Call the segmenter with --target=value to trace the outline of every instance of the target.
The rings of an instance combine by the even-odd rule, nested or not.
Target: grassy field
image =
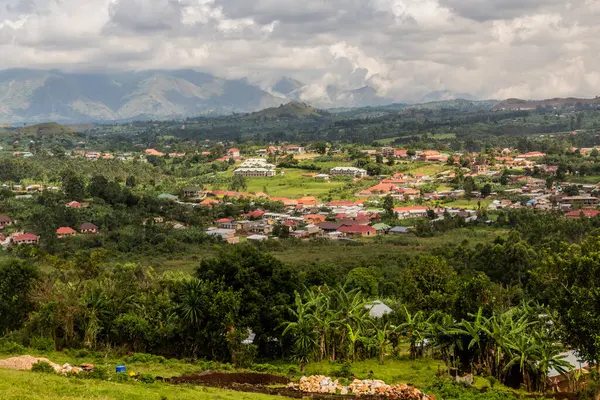
[[[87,400],[91,399],[100,400],[169,400],[173,399],[182,400],[214,400],[233,399],[264,400],[275,399],[276,397],[267,395],[243,393],[203,387],[186,386],[182,387],[157,383],[150,384],[134,383],[121,383],[60,377],[56,375],[41,374],[24,371],[0,370],[0,397],[4,400],[43,400],[54,399]]]
[[[312,176],[313,172],[304,170],[292,169],[281,169],[284,174],[269,178],[247,178],[248,192],[262,192],[266,188],[268,196],[297,198],[303,196],[319,196],[325,194],[331,190],[344,185],[344,182],[333,181],[327,182],[315,180]]]
[[[305,242],[297,243],[291,246],[282,245],[281,249],[272,249],[268,252],[283,262],[301,266],[313,263],[334,263],[338,265],[345,265],[349,268],[379,265],[387,265],[396,260],[427,253],[436,248],[444,246],[455,246],[461,244],[465,240],[472,244],[489,242],[498,236],[505,234],[506,230],[490,227],[478,226],[453,230],[443,235],[429,238],[421,238],[411,235],[404,236],[386,235],[361,240],[362,245],[355,245],[332,241],[324,243]],[[128,260],[132,262],[139,262],[153,266],[157,272],[172,270],[180,270],[191,273],[197,268],[202,259],[213,257],[218,253],[220,245],[198,247],[194,252],[172,258],[162,258]]]

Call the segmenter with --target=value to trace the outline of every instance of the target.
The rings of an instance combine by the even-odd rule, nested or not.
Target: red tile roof
[[[361,233],[372,232],[376,232],[376,229],[370,226],[366,225],[354,225],[348,226],[344,225],[338,229],[339,232],[346,233]]]
[[[56,233],[61,235],[74,234],[76,233],[76,231],[69,227],[61,227],[57,229]]]
[[[577,218],[581,217],[582,212],[584,217],[589,218],[596,217],[599,213],[600,215],[600,210],[575,210],[566,214],[567,217]]]
[[[26,233],[13,238],[13,241],[19,242],[19,241],[38,240],[39,238],[39,236],[32,234]]]

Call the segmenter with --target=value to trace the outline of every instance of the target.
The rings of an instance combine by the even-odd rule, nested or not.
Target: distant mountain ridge
[[[596,97],[591,99],[568,97],[570,98],[556,98],[541,100],[525,100],[514,98],[509,98],[498,103],[491,109],[498,110],[505,110],[509,109],[528,110],[535,109],[538,107],[552,107],[561,108],[573,106],[578,104],[591,105],[600,105],[600,97]]]
[[[209,74],[189,70],[169,71],[150,71],[100,74],[92,73],[64,73],[57,70],[0,70],[0,122],[12,123],[54,121],[63,122],[106,121],[142,119],[169,119],[196,115],[254,111],[281,104],[281,100],[245,80],[229,80],[215,77]]]

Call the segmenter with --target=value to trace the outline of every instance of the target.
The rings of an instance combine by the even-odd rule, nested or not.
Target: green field
[[[0,397],[4,400],[39,400],[58,399],[81,400],[107,400],[111,399],[120,400],[215,400],[232,399],[265,400],[278,398],[273,396],[245,393],[202,387],[186,386],[176,386],[159,383],[148,384],[136,383],[119,383],[87,379],[68,378],[55,375],[41,374],[25,371],[0,370]]]
[[[268,195],[274,197],[283,197],[296,198],[304,196],[319,196],[327,193],[331,190],[342,186],[346,183],[342,181],[323,181],[315,180],[311,175],[316,173],[312,171],[284,168],[279,170],[276,176],[268,178],[247,178],[247,191],[252,193],[265,192],[265,188]],[[283,171],[284,175],[279,174]]]

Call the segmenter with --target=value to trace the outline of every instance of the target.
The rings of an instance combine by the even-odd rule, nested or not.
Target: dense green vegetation
[[[190,119],[183,130],[181,120],[95,127],[83,134],[51,124],[22,130],[8,129],[1,134],[0,177],[0,215],[8,215],[19,223],[2,231],[8,234],[18,229],[41,236],[40,246],[12,246],[0,252],[0,326],[6,355],[33,350],[64,360],[73,349],[127,360],[144,372],[178,374],[227,365],[227,368],[265,368],[297,377],[302,371],[340,376],[378,377],[393,382],[409,381],[447,399],[511,398],[505,387],[533,392],[546,390],[548,369],[569,369],[560,353],[571,349],[593,366],[600,362],[600,217],[567,220],[561,211],[524,209],[487,212],[492,191],[502,199],[525,200],[505,191],[519,186],[510,179],[518,174],[546,180],[547,188],[566,181],[565,194],[578,195],[577,183],[598,183],[600,164],[598,150],[584,155],[571,149],[598,145],[599,112],[589,105],[572,110],[492,111],[488,105],[462,103],[409,107],[403,105],[326,113],[301,109],[302,119],[284,107],[253,115]],[[355,194],[380,182],[372,176],[398,173],[413,175],[455,174],[443,183],[445,189],[465,189],[465,198],[417,199],[370,198],[366,208],[383,210],[380,223],[415,227],[411,236],[386,235],[339,242],[322,239],[298,240],[278,225],[278,240],[230,245],[205,231],[218,220],[258,210],[284,211],[283,201],[223,195],[212,207],[199,207],[199,200],[184,199],[184,188],[261,192],[278,197],[314,196],[324,201],[357,198]],[[58,377],[36,374],[32,381],[42,396],[70,395],[74,398],[140,397],[213,398],[212,390],[87,381],[72,385]],[[233,176],[234,159],[226,157],[226,148],[235,145],[248,154],[268,145],[286,141],[305,145],[315,152],[311,157],[268,156],[285,174],[270,178],[245,179]],[[539,162],[557,167],[555,177],[537,167],[507,170],[496,176],[469,176],[459,168],[471,166],[471,151],[482,152],[476,157],[493,165],[500,147],[547,153]],[[433,149],[463,152],[447,164],[369,156],[361,152],[376,141],[411,149]],[[477,222],[447,213],[438,220],[431,209],[425,217],[403,220],[393,210],[397,206],[459,206],[476,210]],[[347,177],[318,182],[312,175],[340,165],[365,168],[371,176],[356,182]],[[475,393],[434,378],[439,368],[440,374],[476,374],[475,387],[500,387],[499,392]],[[18,386],[31,377],[19,372],[0,372],[0,389],[10,398],[28,398]],[[91,161],[68,154],[70,149],[137,153],[124,157]],[[58,239],[57,227],[77,228],[84,223],[96,224],[101,234]],[[128,359],[135,353],[148,353],[149,360],[168,360],[169,366],[142,366]],[[380,319],[368,315],[373,300],[381,300],[394,311]],[[140,156],[137,145],[168,152],[186,151],[185,156]],[[30,183],[57,187],[23,197]],[[441,188],[438,181],[421,186],[421,194]],[[30,158],[11,157],[11,151],[32,151]],[[175,194],[185,201],[159,198],[160,194]],[[71,200],[80,202],[82,207],[65,207]],[[236,394],[219,392],[218,396],[235,398]],[[478,190],[484,198],[471,199]],[[577,135],[564,133],[579,128]]]

